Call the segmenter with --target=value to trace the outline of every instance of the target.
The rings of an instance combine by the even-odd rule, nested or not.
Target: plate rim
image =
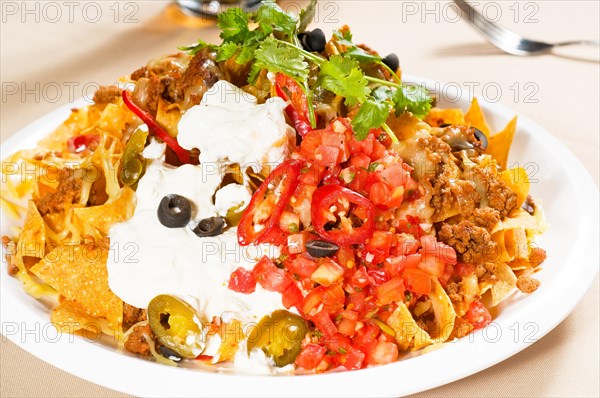
[[[0,271],[0,315],[2,338],[10,340],[33,355],[52,365],[83,379],[114,390],[141,396],[169,396],[173,391],[167,386],[147,385],[141,382],[131,383],[130,375],[122,370],[135,369],[136,374],[141,371],[150,379],[155,377],[169,378],[171,382],[184,383],[177,391],[178,395],[193,397],[213,382],[209,394],[224,396],[238,395],[255,396],[305,396],[318,391],[327,391],[330,396],[364,396],[368,395],[397,396],[429,390],[472,375],[507,359],[531,345],[523,342],[490,346],[485,356],[475,355],[467,340],[462,339],[422,355],[394,363],[353,372],[328,373],[316,375],[286,375],[272,376],[241,374],[232,375],[168,367],[117,353],[98,344],[91,344],[82,338],[64,339],[52,344],[20,338],[13,334],[6,336],[5,319],[15,320],[22,326],[32,320],[49,322],[49,317],[43,320],[24,299],[7,305],[11,298],[7,284],[14,280],[4,271]],[[569,149],[547,130],[519,113],[519,128],[536,138],[543,139],[571,166],[569,176],[577,182],[579,197],[591,212],[583,222],[583,233],[587,238],[571,248],[569,262],[585,259],[577,269],[579,277],[586,281],[565,300],[552,299],[560,309],[544,319],[539,319],[541,333],[536,341],[542,338],[570,315],[594,282],[599,268],[598,252],[594,248],[599,236],[598,225],[594,226],[592,220],[598,220],[598,188],[587,170]],[[49,133],[49,125],[56,120],[58,124],[67,117],[71,108],[91,104],[82,98],[63,106],[39,118],[5,140],[2,144],[1,158],[23,147],[21,141],[37,141]],[[483,111],[508,118],[516,113],[500,103],[491,103],[478,98]],[[407,74],[402,77],[405,82],[424,83],[427,88],[445,87],[442,82]],[[445,358],[460,355],[466,360],[477,356],[480,360],[455,370]],[[395,380],[401,372],[405,372],[406,380],[418,381],[412,384],[396,383],[391,388],[376,390],[372,386],[390,386],[389,380]],[[528,304],[527,312],[535,318],[535,308],[547,305],[540,300],[533,300]],[[424,367],[439,374],[435,378],[419,377],[418,369]],[[96,363],[111,364],[110,368],[97,372]],[[485,338],[481,329],[472,335],[474,340]],[[270,388],[266,390],[264,386],[265,377],[269,377]],[[90,355],[97,356],[95,361],[77,359],[88,359]],[[90,353],[82,356],[80,349]],[[310,376],[310,383],[303,382]],[[589,258],[583,253],[591,253]]]

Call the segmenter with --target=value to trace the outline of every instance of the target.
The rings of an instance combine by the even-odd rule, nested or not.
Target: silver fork
[[[476,30],[483,34],[488,41],[505,52],[516,55],[523,56],[537,55],[551,52],[553,48],[576,45],[583,45],[600,46],[600,42],[592,40],[578,40],[555,43],[549,43],[531,40],[522,37],[507,29],[488,20],[464,0],[453,0],[462,12],[462,17],[466,19]]]

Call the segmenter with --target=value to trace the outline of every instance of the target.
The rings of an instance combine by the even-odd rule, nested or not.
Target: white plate
[[[49,315],[45,307],[22,291],[18,282],[2,268],[0,291],[2,332],[7,338],[38,357],[59,368],[100,385],[139,396],[308,396],[316,394],[326,396],[399,396],[433,388],[465,377],[487,368],[521,351],[553,329],[572,311],[588,289],[598,271],[598,189],[580,162],[552,135],[526,118],[519,117],[518,129],[508,165],[518,163],[527,169],[532,180],[532,194],[543,201],[549,228],[540,241],[540,246],[547,250],[548,258],[537,276],[543,284],[534,294],[527,296],[516,293],[506,301],[492,325],[456,342],[445,344],[441,348],[388,365],[357,371],[304,376],[258,376],[239,374],[231,375],[169,367],[120,354],[111,348],[68,335],[58,335],[49,322]],[[2,158],[19,149],[30,147],[60,124],[68,116],[70,108],[87,104],[82,101],[63,107],[33,123],[2,144]],[[514,116],[514,112],[502,106],[480,101],[489,122],[498,131]],[[453,103],[444,103],[442,98],[441,106],[468,108],[468,99]],[[415,82],[426,82],[430,88],[446,87],[423,79],[411,78]],[[2,232],[6,233],[9,224],[2,214]],[[459,98],[454,93],[446,91],[445,98]]]

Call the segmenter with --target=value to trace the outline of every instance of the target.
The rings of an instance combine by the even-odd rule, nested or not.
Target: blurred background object
[[[247,11],[253,11],[257,9],[261,2],[261,0],[176,0],[176,3],[181,10],[187,14],[194,16],[209,17],[215,17],[220,13],[229,8],[234,7],[239,7]]]

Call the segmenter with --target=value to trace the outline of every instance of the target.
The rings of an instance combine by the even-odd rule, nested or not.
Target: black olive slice
[[[199,237],[210,237],[220,235],[223,231],[225,224],[225,219],[222,217],[212,217],[201,220],[193,229],[193,232]]]
[[[387,66],[394,72],[398,70],[399,66],[399,59],[397,55],[393,53],[391,53],[382,59],[382,62]]]
[[[160,345],[159,350],[162,356],[173,361],[178,362],[182,360],[182,357],[176,352],[172,350],[165,346]]]
[[[190,222],[192,209],[189,200],[182,196],[174,194],[171,194],[164,197],[161,201],[157,210],[157,216],[162,225],[168,228],[180,228],[185,226]]]
[[[486,135],[480,130],[474,127],[472,127],[474,131],[474,135],[476,139],[480,142],[482,150],[483,149],[484,151],[486,149],[488,145],[488,141]]]
[[[301,43],[303,48],[307,51],[312,52],[321,52],[325,50],[326,40],[324,32],[318,28],[312,31],[303,32],[298,34],[298,38]]]
[[[307,250],[310,255],[316,258],[330,256],[335,254],[339,250],[339,246],[333,243],[321,240],[313,240],[306,242],[305,246]]]

